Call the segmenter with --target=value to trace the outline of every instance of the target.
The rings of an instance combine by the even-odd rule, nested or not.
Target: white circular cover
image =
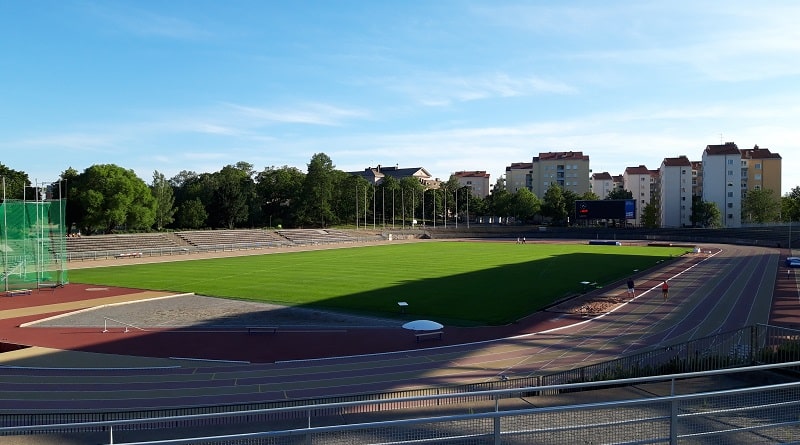
[[[415,320],[406,323],[401,326],[405,329],[419,331],[429,331],[442,329],[443,325],[437,322],[429,320]]]

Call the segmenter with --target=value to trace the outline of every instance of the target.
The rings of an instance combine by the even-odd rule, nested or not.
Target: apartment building
[[[636,200],[636,217],[634,222],[635,226],[641,224],[641,217],[644,207],[650,203],[654,195],[656,186],[655,179],[653,172],[643,165],[635,167],[627,167],[623,174],[623,189],[631,192],[633,200]]]
[[[720,212],[722,226],[728,228],[736,228],[741,227],[742,178],[742,154],[734,142],[726,142],[725,144],[715,145],[708,145],[702,153],[702,171],[703,177],[702,200],[715,203]]]
[[[525,188],[532,191],[532,163],[512,163],[511,165],[506,167],[505,174],[505,187],[511,194],[515,193],[519,190]]]
[[[692,203],[692,186],[693,174],[692,165],[687,156],[682,156],[664,159],[659,169],[659,213],[661,227],[686,227],[691,225]]]
[[[473,196],[483,199],[489,195],[491,189],[490,176],[486,171],[461,171],[453,174],[453,175],[458,181],[461,187],[469,187]]]
[[[559,185],[562,189],[573,192],[580,196],[591,190],[590,179],[591,170],[589,156],[579,151],[571,151],[567,152],[552,152],[542,153],[532,159],[531,174],[531,191],[541,199],[552,184]]]
[[[390,176],[398,180],[408,177],[412,177],[418,180],[420,183],[429,188],[435,188],[439,181],[432,179],[431,175],[423,167],[407,168],[400,168],[397,166],[391,167],[387,167],[379,165],[376,167],[366,167],[363,171],[349,172],[347,174],[364,177],[369,182],[374,185],[380,185],[385,177]]]
[[[593,173],[591,176],[591,191],[597,195],[601,199],[606,199],[610,193],[616,189],[616,185],[611,174],[607,172],[600,173]]]
[[[776,153],[771,153],[769,149],[760,147],[756,144],[753,149],[744,149],[740,150],[741,155],[742,197],[750,190],[772,190],[775,198],[779,200],[781,195],[782,159],[780,155]]]
[[[691,161],[692,169],[692,195],[695,196],[702,197],[702,187],[703,183],[702,166],[702,161]]]

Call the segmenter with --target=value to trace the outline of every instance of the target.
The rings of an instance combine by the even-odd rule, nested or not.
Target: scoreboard
[[[616,219],[616,220],[635,219],[636,211],[636,201],[632,199],[621,199],[617,200],[579,200],[575,201],[575,212],[577,219],[583,220]]]

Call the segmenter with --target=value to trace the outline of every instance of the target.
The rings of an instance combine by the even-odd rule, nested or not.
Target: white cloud
[[[498,98],[529,96],[540,94],[575,94],[577,89],[561,81],[549,80],[534,75],[513,77],[505,73],[481,74],[470,77],[438,73],[412,75],[403,79],[393,78],[380,81],[388,89],[398,91],[409,96],[418,103],[427,106],[448,106],[455,103]]]
[[[275,123],[306,124],[328,126],[337,126],[350,119],[360,119],[368,117],[368,113],[361,110],[344,108],[322,103],[308,103],[285,108],[263,108],[234,104],[226,104],[232,110],[240,117],[245,119],[252,124],[270,124]]]
[[[181,40],[196,40],[211,37],[208,24],[198,24],[184,18],[152,12],[141,8],[123,5],[119,3],[100,2],[90,4],[88,11],[95,16],[106,22],[116,31],[122,31],[145,37],[160,37]]]

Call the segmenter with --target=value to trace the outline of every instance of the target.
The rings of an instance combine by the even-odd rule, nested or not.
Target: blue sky
[[[445,178],[458,170],[487,170],[494,182],[512,162],[528,162],[540,152],[575,150],[590,155],[592,171],[621,174],[628,165],[658,168],[663,158],[684,155],[699,161],[706,145],[733,140],[740,148],[765,147],[783,156],[783,193],[800,184],[800,95],[800,3],[727,1],[383,1],[86,1],[0,0],[0,162],[42,183],[55,179],[68,167],[81,171],[94,164],[113,163],[132,170],[149,184],[156,169],[170,178],[182,170],[213,172],[242,160],[253,164],[256,170],[287,165],[304,169],[314,153],[325,152],[342,171],[358,170],[379,164],[426,168],[434,177]]]

